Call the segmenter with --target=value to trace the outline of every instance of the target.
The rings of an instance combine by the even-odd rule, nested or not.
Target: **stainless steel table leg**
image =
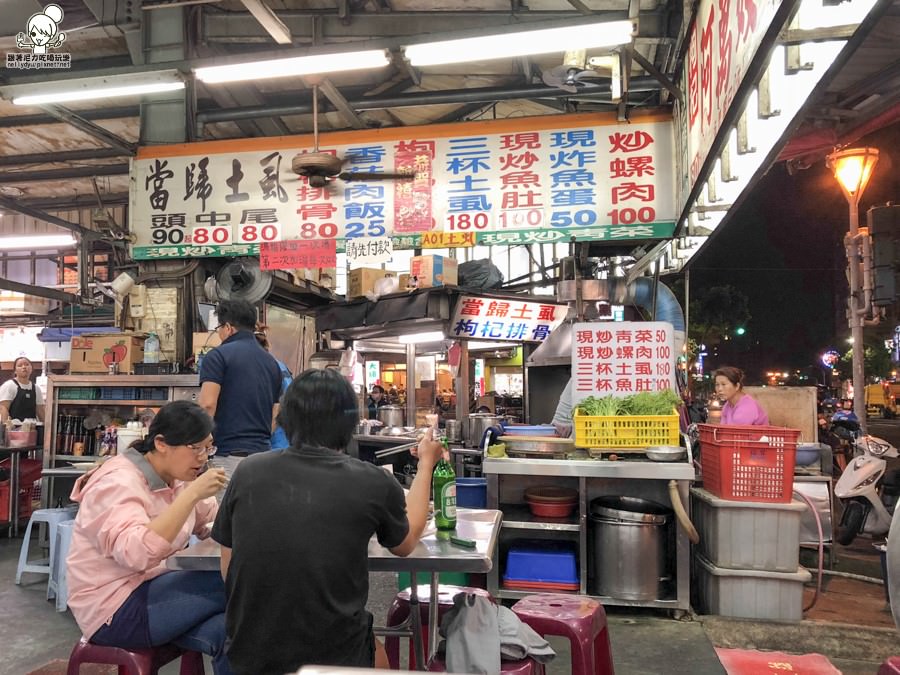
[[[438,645],[439,604],[438,596],[439,590],[439,574],[431,571],[430,578],[429,630],[429,643],[428,664],[433,659],[437,652]]]
[[[427,670],[427,662],[425,658],[425,654],[422,631],[422,626],[420,610],[420,605],[417,593],[417,576],[414,571],[411,576],[410,595],[410,615],[412,622],[412,641],[413,641],[417,670],[422,671]]]
[[[12,532],[14,537],[18,537],[19,531],[19,453],[14,451],[11,455],[10,497],[11,501],[10,506],[10,516],[12,520]]]

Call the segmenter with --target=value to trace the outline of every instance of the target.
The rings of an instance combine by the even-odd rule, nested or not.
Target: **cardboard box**
[[[411,275],[407,273],[399,274],[399,291],[403,292],[409,290],[410,286],[409,285],[411,279]]]
[[[123,332],[113,333],[83,334],[79,336],[73,336],[71,341],[70,374],[91,373],[108,373],[110,364],[118,363],[118,374],[125,374],[134,372],[134,363],[143,362],[146,333]]]
[[[221,341],[217,332],[212,331],[210,332],[196,332],[192,334],[192,353],[196,356],[207,352],[221,344]]]
[[[375,283],[380,279],[386,277],[396,277],[396,272],[374,268],[358,268],[350,271],[347,284],[347,298],[365,297],[366,293],[373,292]]]
[[[412,256],[410,264],[410,275],[416,278],[416,288],[422,288],[449,285],[458,285],[458,264],[456,259],[437,255]]]

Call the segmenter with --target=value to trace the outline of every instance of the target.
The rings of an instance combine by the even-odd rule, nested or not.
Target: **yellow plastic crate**
[[[576,410],[574,417],[575,439],[575,446],[581,448],[641,449],[653,446],[668,445],[679,445],[679,415],[675,412],[670,415],[648,416],[592,416],[582,415]]]

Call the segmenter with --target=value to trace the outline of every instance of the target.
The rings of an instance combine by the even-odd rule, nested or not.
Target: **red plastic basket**
[[[43,469],[41,460],[26,458],[21,458],[19,462],[19,482],[20,486],[32,483],[41,479]],[[11,470],[11,463],[9,459],[0,461],[0,467],[9,471]]]
[[[780,503],[788,503],[792,500],[793,479],[799,430],[780,427],[727,425],[699,425],[700,436],[702,477],[705,489],[721,499],[740,501]]]
[[[19,503],[18,507],[20,520],[30,517],[33,511],[33,498],[34,484],[30,483],[19,487]],[[10,485],[9,481],[4,481],[0,483],[0,521],[4,522],[8,522],[10,518],[9,507],[9,495]]]

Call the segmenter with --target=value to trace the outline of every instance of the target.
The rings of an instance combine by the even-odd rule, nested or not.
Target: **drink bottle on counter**
[[[456,477],[452,465],[442,457],[436,465],[433,472],[434,521],[438,530],[454,530],[456,526]],[[444,442],[446,448],[446,440]]]
[[[144,363],[159,363],[160,359],[160,340],[156,333],[151,332],[146,339],[144,345]]]

